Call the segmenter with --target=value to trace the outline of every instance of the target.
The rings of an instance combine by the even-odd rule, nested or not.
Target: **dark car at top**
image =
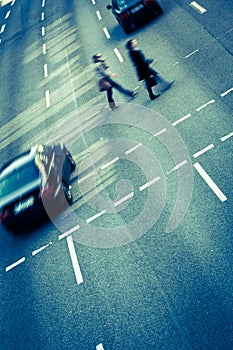
[[[55,208],[61,206],[65,203],[69,204],[73,201],[70,182],[70,175],[75,170],[76,166],[75,162],[70,153],[64,144],[56,144],[54,145],[36,145],[26,152],[5,163],[0,170],[0,221],[8,227],[13,227],[21,225],[25,220],[35,219],[42,211],[45,207],[47,214],[51,207],[51,214]]]
[[[129,34],[139,26],[156,17],[162,14],[163,12],[162,8],[156,0],[112,0],[112,2],[106,6],[108,10],[112,10],[112,12],[116,19],[119,23],[126,34]]]

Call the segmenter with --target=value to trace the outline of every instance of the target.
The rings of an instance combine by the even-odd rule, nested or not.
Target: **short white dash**
[[[45,15],[43,11],[41,14],[41,21],[44,21]]]
[[[42,7],[46,6],[45,5],[45,0],[42,0]]]
[[[62,234],[58,236],[59,241],[60,240],[68,236],[79,229],[80,227],[80,225],[76,225],[78,226],[75,226],[71,229]]]
[[[187,58],[188,58],[193,55],[200,50],[197,49],[195,50],[189,54],[184,57]]]
[[[6,272],[7,272],[17,266],[25,261],[25,257],[24,257],[20,259],[19,260],[12,264],[7,267],[6,268]]]
[[[159,136],[166,132],[168,130],[165,128],[163,129],[162,129],[158,132],[153,135],[155,137]]]
[[[43,43],[42,47],[43,55],[47,54],[46,53],[46,43]]]
[[[211,144],[207,146],[206,147],[199,151],[194,154],[193,155],[194,158],[197,158],[198,157],[209,150],[215,147],[213,146],[215,145]]]
[[[155,178],[150,181],[139,187],[139,190],[142,191],[150,186],[160,180],[160,177],[157,177]]]
[[[6,14],[5,18],[6,20],[9,16],[11,12],[12,11],[8,11]]]
[[[183,117],[172,123],[172,126],[175,126],[185,120],[191,117],[191,114],[188,114]]]
[[[178,170],[178,169],[186,164],[187,164],[187,160],[185,160],[183,161],[178,164],[173,168],[169,171],[168,170],[167,174],[170,174],[175,171]]]
[[[214,103],[216,101],[213,99],[209,101],[205,104],[196,109],[197,112],[201,110],[209,105]]]
[[[228,90],[221,94],[219,95],[222,97],[226,96],[228,94],[233,91],[233,87],[229,89]]]
[[[122,56],[117,48],[114,48],[114,51],[120,63],[124,62],[124,60]]]
[[[115,202],[114,203],[114,207],[116,207],[120,205],[121,204],[134,196],[134,192],[132,192],[130,193],[119,200]]]
[[[233,136],[233,132],[230,133],[222,137],[221,140],[222,142],[227,140],[228,139]]]
[[[110,37],[110,35],[106,27],[104,27],[103,30],[107,39],[111,38]]]
[[[100,12],[101,11],[96,11],[97,18],[98,18],[100,22],[102,19]]]
[[[53,243],[51,242],[49,242],[49,243],[41,247],[36,250],[35,249],[32,253],[32,256],[34,256],[45,249],[50,245]]]
[[[98,111],[94,113],[86,118],[85,117],[85,121],[87,121],[91,119],[100,113],[100,111]]]
[[[207,10],[196,2],[194,1],[190,3],[190,6],[197,10],[200,14],[202,14],[206,12]]]
[[[110,161],[102,166],[101,169],[102,170],[113,164],[119,160],[119,157],[116,157]]]
[[[79,184],[87,179],[92,176],[95,176],[96,174],[96,172],[94,171],[90,173],[84,177],[78,180],[78,182]]]
[[[93,221],[101,216],[106,213],[106,212],[105,208],[104,210],[91,217],[86,220],[86,223],[89,223]]]
[[[83,281],[83,279],[79,263],[77,257],[76,253],[72,236],[68,236],[70,237],[67,237],[67,242],[70,254],[73,267],[77,283],[77,284],[81,284]]]
[[[104,350],[103,344],[101,343],[96,346],[96,350]]]
[[[134,151],[141,146],[142,146],[142,143],[138,143],[138,144],[131,148],[126,151],[125,150],[125,154],[129,154]]]
[[[47,64],[44,64],[44,76],[45,78],[48,77],[48,68]]]
[[[45,94],[46,100],[46,107],[49,108],[51,104],[50,99],[50,94],[49,90],[46,90]]]
[[[41,30],[42,36],[45,36],[45,27],[43,26]]]
[[[11,4],[12,7],[15,3],[15,0],[13,0]]]
[[[95,0],[92,0],[92,4],[95,5],[96,4]]]
[[[6,24],[2,25],[1,29],[0,34],[4,32]]]
[[[226,201],[227,199],[227,198],[220,189],[214,182],[210,177],[205,171],[199,163],[195,163],[194,166],[195,168],[204,180],[216,195],[220,200],[222,202]]]

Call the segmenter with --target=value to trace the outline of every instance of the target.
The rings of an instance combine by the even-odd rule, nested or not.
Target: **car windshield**
[[[121,11],[136,4],[137,3],[141,1],[139,0],[113,0],[113,5],[117,10]]]
[[[33,160],[30,162],[25,164],[21,167],[17,169],[14,170],[6,176],[3,177],[0,181],[0,197],[3,197],[18,190],[20,188],[34,181],[39,178],[39,171],[35,164]]]

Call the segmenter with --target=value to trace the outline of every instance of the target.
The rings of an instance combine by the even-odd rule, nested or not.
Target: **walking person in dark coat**
[[[153,76],[156,82],[156,84],[161,83],[165,85],[163,90],[168,89],[174,82],[169,83],[160,77],[157,71],[150,67],[151,64],[155,63],[155,59],[146,59],[142,51],[137,48],[137,40],[135,39],[131,39],[126,43],[126,47],[128,51],[129,56],[132,62],[135,67],[138,77],[138,81],[144,80],[146,88],[148,92],[150,99],[153,100],[160,96],[161,95],[154,95],[153,91],[152,90],[151,81],[150,77]]]
[[[93,55],[93,61],[95,64],[96,69],[97,77],[99,81],[103,79],[103,78],[109,83],[109,87],[107,88],[106,89],[108,102],[111,109],[113,110],[119,107],[115,103],[114,99],[113,98],[113,87],[121,93],[131,98],[135,98],[137,94],[138,93],[131,90],[128,90],[123,87],[112,78],[116,75],[113,73],[109,72],[109,67],[105,61],[105,60],[101,54],[98,53]]]

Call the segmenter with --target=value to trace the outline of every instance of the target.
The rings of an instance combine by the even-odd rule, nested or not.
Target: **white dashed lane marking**
[[[233,87],[229,89],[223,93],[220,94],[221,97],[223,97],[227,95],[228,94],[233,91]]]
[[[186,163],[187,165],[187,160],[185,160],[179,163],[169,171],[167,173],[168,175],[177,170],[181,167],[185,165]]]
[[[12,269],[25,261],[25,257],[24,257],[20,259],[19,260],[12,264],[7,267],[6,268],[6,272],[10,271]]]
[[[207,146],[206,147],[199,151],[194,154],[193,155],[194,158],[196,158],[209,150],[215,147],[213,146],[215,145],[211,144]]]
[[[201,14],[205,13],[207,10],[195,1],[194,1],[190,3],[190,6],[194,8],[196,10]]]
[[[36,250],[35,249],[32,253],[32,256],[34,256],[45,249],[53,243],[51,242],[47,243],[49,244],[44,245]]]
[[[158,182],[160,179],[160,177],[157,177],[155,178],[150,181],[139,187],[139,190],[142,191],[150,186],[156,182]]]
[[[77,257],[76,253],[72,236],[68,236],[70,237],[67,237],[67,242],[70,255],[74,271],[76,279],[77,284],[81,284],[83,281],[83,279],[81,271]]]
[[[104,350],[103,344],[101,343],[96,346],[96,350]]]
[[[232,132],[228,134],[222,137],[221,138],[222,143],[223,142],[227,140],[228,139],[233,136],[233,132]]]
[[[183,117],[172,123],[172,126],[176,126],[178,124],[191,117],[191,114],[188,114]]]
[[[110,37],[110,35],[106,27],[104,27],[103,30],[106,37],[108,40]]]
[[[87,219],[86,218],[86,223],[89,223],[95,220],[101,216],[106,213],[106,209],[102,210],[102,211]]]
[[[134,192],[132,192],[130,193],[119,200],[115,202],[114,203],[114,207],[116,207],[120,205],[121,204],[134,196]]]
[[[99,21],[103,20],[102,19],[100,12],[101,11],[96,11],[96,14]]]
[[[124,62],[124,60],[122,56],[117,48],[114,48],[114,51],[120,63]]]
[[[189,54],[184,57],[187,58],[188,58],[193,55],[199,51],[197,48],[196,50],[195,50]]]
[[[215,103],[215,100],[213,99],[209,101],[205,104],[197,108],[196,111],[198,112],[206,107],[211,104]]]
[[[74,232],[78,230],[80,227],[80,225],[78,225],[74,227],[62,234],[58,236],[59,241],[60,240],[64,238],[65,238],[70,235]]]

